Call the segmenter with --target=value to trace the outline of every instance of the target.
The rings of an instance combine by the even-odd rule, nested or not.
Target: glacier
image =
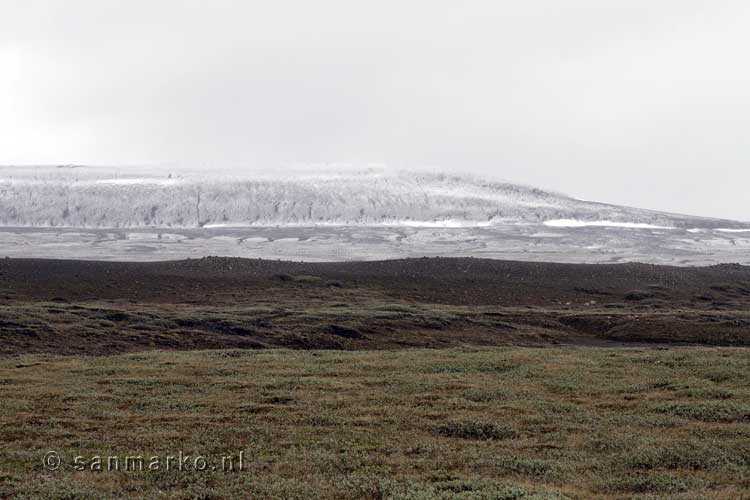
[[[346,226],[474,227],[516,223],[544,223],[555,226],[570,220],[575,225],[614,225],[638,227],[660,227],[746,229],[734,222],[677,215],[579,200],[561,194],[522,185],[474,177],[444,174],[377,170],[331,172],[290,176],[272,176],[267,174],[219,175],[192,173],[169,175],[102,168],[0,167],[0,225],[8,227],[113,228],[174,228],[331,225]]]
[[[165,172],[157,169],[74,166],[0,166],[0,256],[116,260],[159,260],[216,255],[304,260],[357,260],[441,255],[566,262],[609,262],[634,261],[687,265],[699,265],[726,262],[750,263],[750,223],[675,214],[580,200],[555,192],[509,182],[468,175],[380,169],[299,172],[280,174],[211,170]]]

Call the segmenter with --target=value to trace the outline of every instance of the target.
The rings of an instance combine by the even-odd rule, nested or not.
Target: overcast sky
[[[369,1],[212,1],[0,0],[0,163],[191,164],[275,169],[307,163],[385,164],[400,167],[475,172],[561,191],[581,198],[686,213],[750,220],[750,1],[680,0]]]

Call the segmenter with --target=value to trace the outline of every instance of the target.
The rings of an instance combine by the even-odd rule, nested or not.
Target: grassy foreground
[[[750,351],[730,348],[636,349],[550,348],[536,349],[517,347],[363,352],[264,350],[153,352],[102,357],[26,356],[0,359],[0,498],[96,499],[103,498],[495,498],[750,498]],[[180,453],[205,456],[210,464],[223,455],[245,452],[243,471],[183,470],[76,471],[70,462],[74,456],[168,456]],[[59,471],[45,471],[41,458],[54,449],[65,459]]]

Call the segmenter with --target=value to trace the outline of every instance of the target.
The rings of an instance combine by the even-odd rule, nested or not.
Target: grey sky
[[[482,173],[557,190],[586,199],[695,214],[750,220],[749,188],[750,130],[750,5],[747,1],[637,0],[579,0],[358,2],[352,1],[62,1],[0,0],[0,163],[180,163],[275,169],[295,163],[383,163],[395,166]]]

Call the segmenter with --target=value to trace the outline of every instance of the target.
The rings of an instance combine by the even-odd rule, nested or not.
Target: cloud
[[[303,163],[384,163],[401,166],[479,172],[568,192],[585,198],[690,213],[748,219],[743,186],[750,184],[750,145],[743,136],[750,119],[750,68],[744,63],[750,8],[745,2],[665,1],[392,2],[284,1],[269,3],[230,1],[33,1],[3,2],[0,15],[0,163],[199,163],[274,168]]]

